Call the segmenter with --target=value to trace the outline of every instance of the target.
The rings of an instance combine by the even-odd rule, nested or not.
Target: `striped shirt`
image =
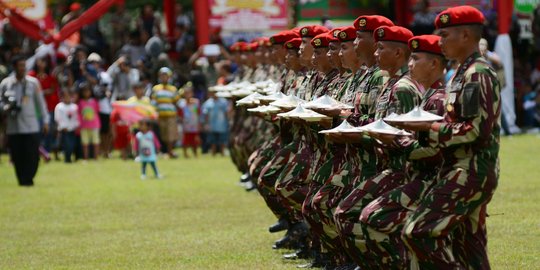
[[[156,107],[158,114],[159,118],[166,117],[171,117],[176,116],[177,112],[175,103],[176,104],[180,98],[180,96],[175,86],[167,84],[167,85],[162,84],[158,84],[153,87],[151,97],[153,105]]]

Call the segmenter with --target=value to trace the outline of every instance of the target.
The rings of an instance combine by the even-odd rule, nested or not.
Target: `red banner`
[[[288,28],[288,0],[231,0],[227,1],[213,0],[208,0],[210,8],[210,28],[217,28],[232,31],[255,31],[280,30]]]

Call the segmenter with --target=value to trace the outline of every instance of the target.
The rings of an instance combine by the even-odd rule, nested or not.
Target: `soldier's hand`
[[[377,133],[369,131],[368,132],[369,136],[374,138],[378,140],[384,144],[384,145],[388,145],[392,144],[396,136],[397,135],[385,134]]]
[[[431,128],[432,122],[396,122],[391,124],[402,129],[410,130],[415,131],[429,131]]]

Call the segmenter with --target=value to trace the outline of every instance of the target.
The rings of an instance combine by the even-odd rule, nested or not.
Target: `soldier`
[[[291,122],[285,122],[291,124],[292,138],[291,143],[283,148],[269,164],[263,170],[260,177],[262,181],[272,181],[274,178],[276,193],[285,205],[291,209],[290,220],[290,227],[285,237],[277,241],[273,247],[276,248],[282,248],[288,246],[291,242],[302,243],[306,235],[306,228],[303,219],[301,207],[307,191],[307,186],[292,186],[288,189],[283,189],[282,182],[286,184],[290,182],[294,177],[290,177],[291,171],[298,172],[292,168],[301,168],[297,165],[305,166],[305,162],[300,160],[299,153],[309,151],[306,140],[307,130],[304,125],[295,124]],[[314,51],[310,41],[316,35],[328,32],[329,29],[316,25],[302,27],[300,33],[302,40],[299,51],[299,60],[306,70],[305,75],[296,92],[298,98],[304,99],[312,94],[314,85],[321,80],[320,75],[313,70],[313,65],[311,59]]]
[[[347,161],[347,145],[342,143],[333,144],[330,138],[326,138],[328,146],[330,150],[327,155],[321,158],[322,164],[317,169],[316,173],[313,177],[313,181],[317,182],[322,186],[313,197],[312,202],[313,214],[317,216],[311,219],[318,220],[322,224],[320,234],[321,241],[324,248],[331,252],[335,265],[353,267],[352,261],[344,251],[333,217],[334,210],[340,200],[350,190],[344,186],[338,186],[333,184],[328,181],[334,173],[343,172],[339,171]],[[346,58],[339,48],[338,53],[338,57],[343,60],[339,63],[345,63],[344,67],[351,68],[355,75],[350,77],[344,85],[339,88],[339,91],[335,91],[332,97],[342,101],[346,104],[353,105],[352,101],[359,77],[363,74],[358,71],[360,67],[360,62],[355,52],[353,42],[356,37],[356,30],[353,26],[341,28],[338,32],[334,32],[337,39],[341,44],[348,43],[342,46],[349,49],[347,53],[348,58]],[[320,112],[333,117],[333,125],[336,126],[342,121],[340,117],[346,117],[352,113],[350,111],[332,110],[326,110]],[[347,182],[346,178],[352,178],[354,173],[350,170],[343,174],[342,182]],[[330,45],[337,42],[331,42]]]
[[[378,198],[369,204],[363,209],[360,219],[361,224],[366,240],[368,248],[365,252],[365,256],[369,256],[375,263],[374,268],[394,269],[407,268],[410,257],[400,237],[405,220],[412,211],[417,208],[419,201],[430,187],[434,184],[442,164],[442,155],[437,149],[422,147],[417,139],[424,140],[428,138],[423,134],[417,134],[416,139],[401,136],[379,135],[375,136],[388,147],[396,147],[403,150],[411,162],[409,174],[411,178],[410,182],[391,191]],[[412,37],[409,41],[409,47],[412,52],[409,63],[411,78],[420,84],[424,88],[428,90],[424,92],[421,105],[422,109],[443,116],[445,92],[443,84],[446,61],[439,45],[440,37],[433,35]]]
[[[259,162],[258,170],[261,170],[253,176],[257,178],[257,187],[260,193],[271,210],[278,219],[278,222],[269,228],[269,232],[277,232],[288,229],[289,225],[289,215],[286,208],[280,203],[274,188],[276,177],[271,177],[261,178],[262,174],[266,173],[265,169],[275,157],[277,152],[283,147],[282,136],[276,134],[275,139],[275,144],[271,147],[277,147],[273,152],[274,154],[268,156],[268,159],[265,159]],[[284,44],[289,40],[299,37],[298,34],[292,31],[286,31],[271,37],[273,55],[285,58],[286,54],[282,52],[287,53],[288,50],[284,50]],[[292,85],[289,81],[289,83],[285,82],[291,79],[289,78],[297,75],[293,72],[282,83],[282,87],[281,91],[287,93]],[[278,58],[279,63],[284,62],[284,59]],[[292,50],[298,50],[296,45],[296,49],[292,47]],[[281,123],[277,123],[278,127]],[[294,47],[292,43],[290,46]],[[294,67],[298,68],[298,66],[292,66]]]
[[[446,111],[443,122],[406,124],[401,126],[410,130],[429,132],[429,146],[440,148],[444,156],[444,160],[439,178],[436,183],[421,200],[418,207],[406,221],[402,234],[402,238],[412,254],[411,268],[430,269],[490,269],[486,248],[487,240],[485,224],[486,207],[493,195],[497,185],[499,173],[498,157],[500,128],[500,86],[495,72],[479,52],[478,43],[481,37],[484,18],[481,12],[471,6],[460,6],[446,9],[437,16],[435,23],[441,37],[440,42],[443,54],[450,60],[455,60],[461,64],[447,86]],[[450,236],[458,227],[461,231],[456,238]]]
[[[408,40],[413,36],[409,30],[398,26],[381,26],[374,31],[374,38],[377,43],[377,49],[374,54],[381,69],[387,71],[390,78],[384,85],[376,103],[375,114],[375,120],[381,119],[393,112],[398,113],[406,113],[419,104],[421,94],[415,82],[409,77],[407,64],[410,53],[407,44]],[[404,154],[394,151],[389,151],[380,145],[375,145],[379,156],[379,166],[384,167],[383,171],[368,179],[359,182],[352,192],[342,201],[335,213],[344,235],[348,236],[345,241],[354,241],[355,248],[350,255],[360,267],[368,268],[372,263],[363,253],[366,248],[363,234],[358,223],[359,211],[375,198],[392,189],[406,182],[406,160]],[[373,139],[366,139],[365,146],[376,144]]]

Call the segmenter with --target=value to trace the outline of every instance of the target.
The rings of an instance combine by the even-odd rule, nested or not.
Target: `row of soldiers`
[[[307,101],[327,95],[355,109],[326,109],[319,112],[332,117],[331,121],[308,122],[297,119],[286,119],[271,115],[250,114],[244,107],[236,106],[231,135],[231,154],[234,163],[255,185],[278,222],[270,227],[271,232],[287,230],[285,236],[274,243],[273,248],[294,248],[296,252],[284,255],[286,259],[309,258],[311,262],[300,267],[335,269],[490,269],[486,248],[486,208],[496,189],[499,173],[498,159],[500,122],[500,87],[496,74],[479,52],[478,43],[481,37],[484,18],[481,12],[469,5],[445,9],[436,18],[437,35],[414,36],[408,29],[395,25],[386,17],[374,15],[357,17],[353,25],[329,30],[317,24],[280,32],[268,39],[263,38],[251,43],[236,43],[231,48],[236,62],[241,66],[237,80],[254,82],[269,79],[281,82],[281,92]],[[355,126],[362,126],[384,118],[393,113],[404,114],[417,107],[444,117],[440,122],[427,121],[391,123],[399,128],[409,131],[414,135],[394,135],[371,132],[319,134],[345,121]],[[445,84],[443,80],[448,60],[455,60],[460,64],[451,80]]]

